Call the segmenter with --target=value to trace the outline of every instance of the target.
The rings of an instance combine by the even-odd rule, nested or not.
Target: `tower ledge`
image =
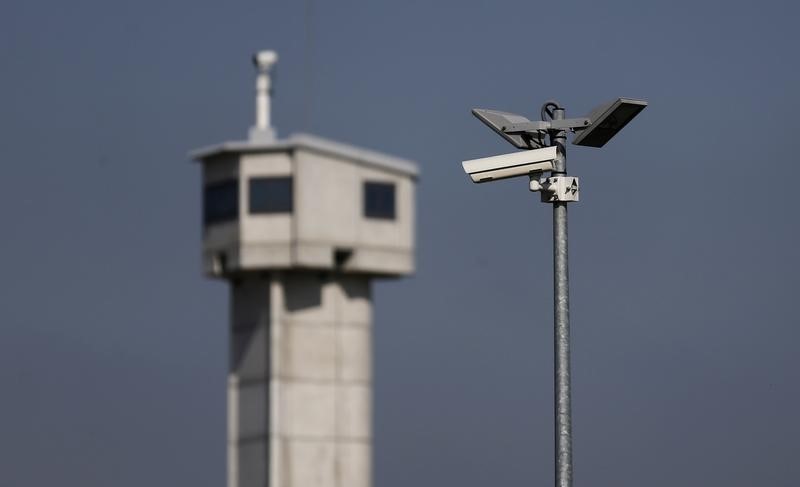
[[[318,154],[342,158],[354,163],[366,166],[373,167],[417,179],[420,171],[418,167],[414,162],[401,158],[308,134],[299,133],[293,135],[286,139],[271,142],[250,140],[244,141],[230,141],[197,149],[188,154],[194,161],[203,161],[219,155],[234,154],[283,152],[304,149]]]

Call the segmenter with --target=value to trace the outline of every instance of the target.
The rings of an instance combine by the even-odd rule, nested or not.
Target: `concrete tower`
[[[417,167],[409,161],[308,135],[296,135],[278,140],[270,123],[270,69],[278,59],[276,53],[266,50],[253,57],[257,70],[256,122],[246,141],[227,142],[195,151],[190,155],[201,163],[203,172],[203,261],[206,274],[230,281],[230,356],[228,390],[228,487],[370,487],[372,446],[371,417],[372,390],[371,357],[372,315],[371,282],[374,278],[403,276],[414,270],[414,197]]]

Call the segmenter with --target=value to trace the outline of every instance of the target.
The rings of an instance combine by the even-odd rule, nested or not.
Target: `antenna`
[[[275,140],[275,133],[274,129],[271,125],[270,114],[271,105],[270,94],[271,83],[270,76],[270,70],[276,63],[278,59],[278,55],[275,51],[267,50],[256,52],[253,57],[253,63],[257,69],[256,90],[256,117],[255,124],[250,131],[250,141],[269,142]]]

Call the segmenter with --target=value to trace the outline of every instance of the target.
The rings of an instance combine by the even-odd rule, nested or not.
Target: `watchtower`
[[[201,163],[203,174],[203,259],[205,274],[230,281],[230,355],[228,397],[228,487],[367,487],[371,485],[371,358],[372,315],[371,280],[406,275],[414,271],[414,208],[417,167],[410,161],[305,134],[279,139],[270,123],[270,69],[278,59],[274,51],[261,51],[253,57],[257,69],[256,98],[256,123],[245,141],[227,142],[193,151],[190,156]]]

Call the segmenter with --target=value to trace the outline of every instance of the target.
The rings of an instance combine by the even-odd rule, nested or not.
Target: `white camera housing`
[[[478,183],[521,176],[553,170],[553,161],[557,155],[556,146],[533,150],[529,150],[471,160],[463,161],[462,166],[464,170],[471,178],[473,182]]]

